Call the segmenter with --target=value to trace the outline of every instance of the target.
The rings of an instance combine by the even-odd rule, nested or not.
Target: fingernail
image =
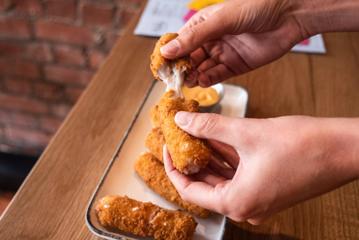
[[[176,40],[173,40],[168,43],[162,47],[160,48],[161,54],[173,56],[176,56],[177,51],[178,53],[179,48],[179,44],[178,40],[174,39]]]
[[[190,119],[190,117],[188,113],[184,112],[178,112],[175,116],[175,121],[178,126],[183,126],[181,127],[185,126],[189,123]]]

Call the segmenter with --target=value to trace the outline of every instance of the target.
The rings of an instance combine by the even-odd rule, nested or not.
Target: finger
[[[206,7],[202,9],[196,13],[180,28],[178,32],[179,34],[189,27],[189,26],[198,24],[206,19],[216,11],[217,11],[222,3],[214,5],[213,5]]]
[[[171,158],[165,145],[163,151],[163,155],[165,170],[167,175],[172,183],[173,184],[183,200],[196,204],[210,210],[217,211],[221,209],[218,203],[220,203],[222,198],[223,198],[221,190],[222,188],[218,187],[214,187],[207,183],[197,181],[193,181],[188,177],[178,172],[173,166],[171,162]],[[221,183],[226,187],[227,181]]]
[[[234,139],[238,139],[237,127],[237,123],[240,119],[231,118],[223,116],[217,114],[201,113],[194,113],[179,111],[175,116],[175,121],[178,126],[185,131],[194,136],[199,138],[210,139],[216,140],[233,146]]]
[[[197,66],[201,64],[204,60],[208,58],[208,56],[206,52],[203,48],[199,48],[190,54],[190,57],[193,68],[197,68]]]
[[[196,71],[194,71],[190,73],[185,80],[185,82],[184,82],[187,87],[193,87],[197,85],[197,82],[198,74],[200,74]]]
[[[208,164],[208,168],[214,172],[216,174],[223,177],[223,178],[228,179],[232,179],[234,176],[236,171],[233,169],[229,167],[222,167],[218,166],[215,162],[211,161]]]
[[[197,79],[198,85],[202,87],[207,86],[211,86],[211,81],[207,75],[205,73],[199,72],[198,77],[197,75]]]
[[[168,176],[172,182],[175,186],[186,186],[191,183],[191,179],[185,175],[182,174],[173,166],[171,157],[170,156],[167,149],[166,145],[164,145],[163,148],[163,158],[165,170]]]
[[[235,173],[236,169],[234,169],[224,161],[223,162],[222,157],[216,155],[218,154],[216,153],[213,154],[208,164],[208,168],[218,175],[219,175],[227,179],[232,179]]]
[[[198,71],[200,72],[204,72],[218,65],[218,64],[214,59],[210,58],[207,59],[200,64],[197,68]]]
[[[220,82],[221,82],[231,77],[236,75],[235,73],[231,71],[228,67],[223,64],[219,64],[199,74],[198,79],[199,85],[202,87],[208,87]]]
[[[221,183],[227,179],[223,177],[216,174],[215,172],[208,168],[204,168],[199,172],[192,176],[191,177],[197,181],[205,182],[206,183],[214,187],[215,186],[220,183]]]
[[[206,42],[210,40],[219,38],[224,35],[230,33],[233,28],[232,26],[233,22],[225,13],[222,9],[223,4],[219,9],[215,11],[209,16],[202,15],[198,18],[201,20],[194,24],[187,24],[179,33],[178,37],[171,41],[161,48],[161,54],[165,57],[171,59],[177,58],[188,54],[194,50],[198,48]],[[220,22],[217,20],[221,20]]]
[[[222,156],[225,161],[234,169],[235,169],[238,167],[239,161],[239,156],[236,150],[231,146],[227,144],[222,143],[215,140],[208,140],[209,145],[218,153]]]

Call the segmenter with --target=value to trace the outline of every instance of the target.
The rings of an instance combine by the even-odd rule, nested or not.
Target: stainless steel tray
[[[102,227],[99,223],[95,214],[94,206],[99,199],[106,195],[126,195],[137,200],[144,201],[149,201],[162,207],[169,209],[178,209],[178,207],[165,200],[148,188],[136,174],[133,167],[134,163],[139,155],[146,151],[144,141],[152,126],[149,119],[149,112],[152,106],[156,104],[163,93],[165,86],[161,82],[155,81],[148,93],[131,126],[123,140],[119,143],[118,150],[114,155],[102,179],[94,193],[87,210],[86,219],[87,226],[94,234],[107,239],[119,239],[124,238],[135,239],[139,239],[132,235],[122,232],[112,232]],[[218,107],[213,110],[227,116],[238,117],[244,117],[248,100],[248,94],[246,90],[238,86],[224,84],[224,96]],[[225,229],[226,219],[223,215],[214,214],[207,219],[203,219],[195,218],[198,223],[195,234],[194,239],[201,239],[216,240],[221,239]]]

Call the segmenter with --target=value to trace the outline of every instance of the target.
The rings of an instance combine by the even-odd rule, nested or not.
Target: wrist
[[[323,121],[320,128],[320,132],[322,137],[322,143],[325,144],[325,150],[327,151],[324,155],[329,164],[328,168],[329,167],[333,169],[341,176],[343,176],[343,181],[350,181],[359,178],[359,118],[335,118],[331,119],[323,119],[318,121]]]
[[[340,1],[334,0],[297,0],[294,7],[293,14],[296,19],[300,25],[303,31],[308,37],[319,33],[328,32],[353,31],[359,31],[359,18],[358,14],[359,10],[359,0],[344,0]]]

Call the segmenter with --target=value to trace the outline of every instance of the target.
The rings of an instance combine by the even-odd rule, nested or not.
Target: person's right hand
[[[259,223],[269,216],[285,208],[333,189],[359,177],[359,118],[348,119],[342,118],[320,118],[293,116],[265,119],[242,119],[230,118],[214,114],[179,112],[175,118],[177,125],[183,130],[196,137],[208,139],[213,148],[231,168],[221,168],[212,161],[207,168],[194,175],[188,176],[182,174],[174,168],[168,151],[164,148],[163,158],[167,175],[183,199],[203,207],[225,215],[236,221],[248,221],[254,224]]]
[[[298,19],[296,19],[294,1],[272,0],[233,0],[205,8],[194,15],[178,33],[179,36],[161,49],[161,52],[164,57],[172,59],[188,54],[190,54],[195,71],[190,74],[185,81],[186,85],[191,86],[199,85],[203,87],[207,87],[235,75],[242,74],[272,61],[278,58],[290,50],[294,45],[307,36],[300,26]]]

